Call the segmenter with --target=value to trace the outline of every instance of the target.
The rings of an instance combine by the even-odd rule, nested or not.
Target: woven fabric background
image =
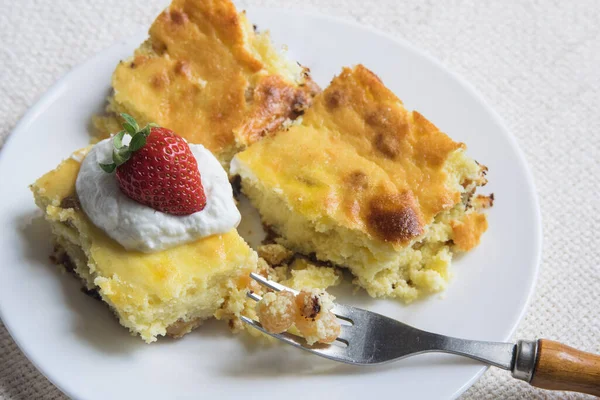
[[[467,78],[484,96],[503,118],[523,149],[534,173],[542,209],[544,233],[543,261],[534,299],[515,336],[519,338],[553,338],[588,351],[600,352],[600,242],[596,231],[600,224],[600,4],[597,0],[553,1],[531,0],[398,0],[365,1],[361,0],[267,0],[241,1],[236,2],[241,7],[262,6],[304,9],[340,17],[374,27],[411,42],[440,60],[451,69]],[[169,0],[0,0],[0,146],[25,111],[60,77],[73,67],[118,40],[148,26]],[[26,359],[0,323],[0,399],[64,399],[63,395]],[[530,398],[584,398],[579,395],[538,391],[521,382],[513,381],[505,371],[491,369],[462,396],[467,399]]]

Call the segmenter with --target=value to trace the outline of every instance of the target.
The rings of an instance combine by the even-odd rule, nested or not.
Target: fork
[[[273,334],[264,329],[258,321],[242,316],[244,322],[261,331],[288,344],[322,357],[344,363],[364,366],[382,364],[419,354],[430,352],[439,352],[455,354],[473,359],[489,365],[511,371],[513,377],[524,381],[542,389],[575,391],[600,396],[600,356],[578,350],[560,343],[544,339],[534,341],[520,340],[516,343],[491,342],[461,339],[424,331],[379,314],[358,308],[336,303],[332,311],[342,322],[340,335],[333,344],[322,344],[308,345],[302,337],[286,332],[279,334]],[[287,290],[297,295],[299,292],[275,282],[271,281],[256,273],[251,273],[250,277],[262,285],[275,291]],[[262,297],[251,291],[247,297],[259,302]]]

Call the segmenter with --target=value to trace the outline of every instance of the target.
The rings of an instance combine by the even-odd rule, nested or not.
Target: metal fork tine
[[[328,359],[340,362],[350,363],[354,362],[347,354],[344,347],[341,347],[334,345],[316,344],[312,346],[308,345],[303,338],[286,332],[279,334],[275,334],[265,330],[259,322],[241,315],[242,322],[248,324],[266,334],[277,339],[293,346]]]
[[[255,273],[251,273],[250,277],[262,285],[272,289],[276,291],[280,291],[284,290],[289,291],[296,295],[300,292],[293,289],[280,284],[269,280],[260,275]],[[356,314],[350,312],[351,307],[335,304],[334,308],[331,311],[339,318],[345,321],[347,321],[353,324],[354,320],[351,314]],[[247,296],[252,299],[256,301],[260,301],[262,297],[252,292],[248,292]]]
[[[286,290],[291,292],[297,295],[299,292],[293,289],[287,287],[278,283],[271,281],[256,273],[251,273],[250,276],[252,278],[259,283],[273,290],[278,291]]]
[[[288,333],[278,334],[274,334],[268,331],[263,327],[261,323],[245,316],[241,316],[242,321],[250,325],[264,333],[268,334],[268,335],[283,341],[290,344],[297,346],[302,346],[302,343],[299,341],[300,337]]]
[[[344,343],[349,341],[350,337],[352,333],[350,330],[352,326],[342,324],[340,334],[337,338]],[[265,331],[262,327],[259,322],[249,319],[242,315],[242,319],[256,328],[272,336],[271,333]],[[261,296],[253,292],[248,292],[246,296],[258,302],[263,298]],[[297,337],[299,336],[291,335]]]
[[[262,297],[255,293],[251,291],[247,292],[247,297],[254,300],[258,302],[258,301],[262,300]]]

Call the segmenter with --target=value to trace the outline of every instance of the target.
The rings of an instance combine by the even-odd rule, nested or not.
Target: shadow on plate
[[[90,117],[87,122],[86,127],[88,134],[88,136],[93,142],[96,136],[95,135],[97,131],[94,125],[94,121],[93,116],[102,116],[106,115],[106,106],[108,102],[104,101],[98,104],[93,110],[90,110]],[[114,91],[113,91],[112,87],[108,86],[105,89],[103,98],[106,99],[110,96],[112,96]]]
[[[309,376],[316,375],[333,376],[364,375],[378,373],[391,370],[401,371],[406,368],[427,370],[433,367],[454,366],[470,366],[483,365],[475,361],[458,356],[434,354],[420,355],[382,365],[368,366],[359,366],[340,363],[322,358],[284,344],[278,343],[262,345],[256,342],[247,354],[236,357],[236,362],[226,366],[221,370],[224,375],[235,377],[256,377]]]
[[[70,324],[75,334],[101,351],[108,354],[115,353],[121,354],[142,348],[145,344],[138,338],[131,336],[127,330],[121,326],[108,307],[102,302],[83,293],[81,284],[73,275],[69,274],[51,262],[50,257],[52,247],[50,226],[39,212],[18,216],[16,221],[24,238],[24,256],[34,264],[44,268],[49,268],[60,284],[65,301],[65,308],[72,310],[72,319],[63,322]]]

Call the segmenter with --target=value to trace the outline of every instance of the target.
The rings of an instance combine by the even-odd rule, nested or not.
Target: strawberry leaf
[[[126,132],[127,131],[121,131],[114,135],[113,140],[113,144],[114,148],[118,150],[122,148],[123,146],[123,139]]]
[[[148,123],[141,131],[138,124],[133,117],[125,113],[120,114],[125,121],[122,125],[124,129],[114,135],[112,142],[113,144],[113,163],[109,164],[99,164],[102,169],[107,173],[111,173],[118,167],[128,161],[133,153],[141,149],[146,143],[152,127],[160,127],[154,123]],[[124,145],[123,141],[125,134],[129,134],[131,138],[129,145]]]
[[[144,133],[145,127],[144,130],[134,136],[133,137],[129,145],[129,150],[130,152],[134,152],[138,150],[143,147],[146,143],[146,136]]]
[[[114,163],[108,164],[104,164],[100,163],[99,165],[104,171],[108,173],[112,173],[116,168],[116,164]]]
[[[131,154],[131,153],[127,148],[123,150],[113,152],[113,160],[117,166],[117,167],[125,163],[130,158]]]
[[[135,119],[131,116],[125,113],[120,113],[121,117],[127,122],[123,125],[124,127],[129,133],[134,134],[138,131],[139,131],[139,126]],[[128,130],[126,126],[127,124],[131,126],[132,129],[133,127],[133,133]]]
[[[147,125],[139,132],[142,134],[147,138],[149,135],[151,131],[150,127],[151,126]]]
[[[136,128],[130,124],[126,122],[122,124],[123,127],[130,135],[134,135],[136,132]]]

